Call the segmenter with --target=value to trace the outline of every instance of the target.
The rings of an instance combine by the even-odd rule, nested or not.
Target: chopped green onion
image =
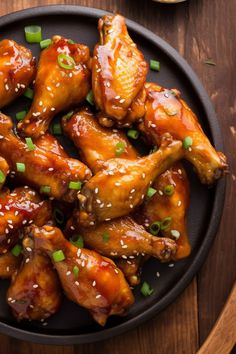
[[[78,248],[83,248],[84,246],[84,242],[82,236],[78,235],[75,235],[71,237],[70,240],[71,243]]]
[[[52,41],[51,39],[46,39],[41,41],[40,40],[40,45],[41,49],[43,49],[47,48],[51,45]]]
[[[203,62],[208,65],[216,66],[216,64],[212,59],[208,59]]]
[[[129,129],[127,133],[127,136],[135,140],[138,139],[139,135],[139,132],[137,130],[133,129]]]
[[[174,195],[173,194],[175,189],[173,185],[166,185],[164,188],[164,194],[168,196]]]
[[[167,217],[163,219],[161,223],[161,227],[160,225],[161,230],[167,230],[170,226],[172,221],[172,217]]]
[[[26,137],[25,139],[27,146],[30,151],[34,151],[35,149],[35,145],[33,143],[32,139],[30,137]]]
[[[61,135],[62,134],[62,130],[61,125],[60,123],[54,123],[52,127],[52,130],[53,134],[57,135]]]
[[[150,198],[156,194],[157,190],[151,187],[149,187],[147,193],[147,197]]]
[[[160,221],[156,221],[152,223],[149,228],[150,233],[155,236],[156,235],[158,234],[161,228],[161,223]]]
[[[120,156],[123,152],[124,153],[126,145],[125,147],[125,144],[122,142],[118,142],[116,145],[115,152],[116,156]]]
[[[183,148],[186,149],[187,149],[192,146],[193,141],[191,137],[189,136],[187,136],[183,141]]]
[[[86,101],[91,105],[93,106],[94,104],[94,97],[93,92],[94,91],[90,90],[86,97]]]
[[[25,170],[26,168],[24,163],[16,163],[16,166],[17,172],[25,172]]]
[[[5,174],[0,170],[0,183],[4,183],[6,178]]]
[[[62,250],[58,250],[54,252],[53,251],[52,255],[54,262],[60,262],[64,260],[65,260],[65,256]]]
[[[68,39],[68,43],[73,44],[75,44],[75,41],[71,39]]]
[[[80,190],[82,186],[82,182],[78,181],[73,181],[69,182],[69,189],[76,190]]]
[[[147,282],[143,282],[143,283],[140,290],[142,294],[142,295],[146,297],[151,295],[154,291],[153,287],[152,289],[151,287]]]
[[[24,93],[23,96],[24,96],[30,99],[33,99],[34,93],[32,89],[28,87]]]
[[[17,244],[11,249],[11,253],[15,256],[18,257],[20,254],[22,250],[22,246],[18,244]]]
[[[73,110],[69,112],[61,118],[64,120],[68,120],[73,116],[74,112]]]
[[[40,43],[42,40],[42,34],[41,27],[36,25],[30,25],[32,26],[27,26],[24,28],[25,34],[25,38],[28,43]]]
[[[108,242],[110,237],[108,232],[104,232],[102,235],[102,238],[104,242]]]
[[[65,219],[64,214],[59,208],[55,208],[53,212],[54,219],[56,220],[57,224],[61,224],[59,225],[63,224],[63,223]]]
[[[21,112],[17,112],[16,115],[16,120],[19,121],[21,120],[26,116],[27,112],[28,111],[19,111]]]
[[[70,56],[62,53],[61,52],[58,56],[58,62],[59,66],[65,69],[72,69],[74,68],[76,64],[73,58],[73,57]],[[68,63],[65,63],[66,62]]]
[[[150,60],[150,69],[156,71],[160,71],[160,62],[155,60]]]
[[[78,266],[74,266],[73,269],[73,273],[76,278],[77,278],[79,273],[79,269]]]
[[[45,194],[49,194],[51,191],[51,187],[49,186],[41,186],[40,189],[40,193]]]

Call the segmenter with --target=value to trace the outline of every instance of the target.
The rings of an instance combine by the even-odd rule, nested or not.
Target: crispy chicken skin
[[[84,108],[76,113],[69,119],[63,119],[62,122],[63,129],[65,133],[74,143],[80,152],[81,160],[95,173],[102,168],[105,161],[116,157],[116,148],[117,144],[122,143],[124,147],[124,151],[120,157],[131,160],[137,158],[137,153],[133,147],[129,142],[125,134],[122,132],[115,129],[109,129],[101,126],[88,108]]]
[[[45,226],[41,228],[31,226],[29,234],[32,238],[34,244],[34,248],[45,252],[50,256],[57,271],[64,291],[70,300],[88,309],[96,321],[101,325],[105,325],[107,318],[111,315],[123,314],[125,311],[134,301],[133,295],[122,273],[110,259],[101,256],[95,252],[85,249],[79,249],[66,240],[59,229],[49,226]],[[52,253],[58,250],[63,251],[65,259],[56,263]]]
[[[145,111],[144,107],[145,93],[143,89],[146,78],[148,67],[143,55],[137,48],[135,43],[133,42],[128,33],[124,17],[117,15],[106,15],[99,20],[98,27],[100,35],[100,42],[95,46],[92,69],[92,83],[94,96],[97,107],[107,116],[121,125],[124,120],[126,125],[130,125],[136,120],[144,115]],[[104,120],[100,120],[102,125]]]
[[[8,175],[9,171],[9,166],[6,160],[0,156],[0,175],[3,179],[3,182],[0,183],[0,191],[3,186],[5,182],[6,176]],[[1,145],[1,141],[0,143]]]
[[[17,320],[38,320],[42,321],[57,312],[61,304],[62,295],[58,277],[48,256],[36,250],[26,251],[31,249],[30,247],[32,240],[27,238],[23,240],[24,250],[24,260],[19,270],[13,275],[10,287],[8,288],[7,295],[7,302],[11,309],[14,316]]]
[[[0,154],[5,158],[18,180],[28,184],[37,189],[40,190],[41,187],[46,186],[50,188],[48,195],[57,199],[61,199],[65,201],[72,202],[76,200],[77,191],[69,189],[69,183],[72,181],[83,181],[86,179],[91,177],[91,172],[84,164],[77,160],[70,158],[61,157],[50,151],[37,147],[32,151],[29,150],[26,143],[15,135],[12,130],[13,126],[10,118],[0,113],[0,134],[4,137],[1,141],[0,148]],[[16,163],[25,163],[25,172],[17,172]]]
[[[6,252],[8,253],[2,254],[0,256],[0,279],[4,279],[11,278],[14,273],[19,269],[22,260],[22,256],[21,255],[17,256],[15,256],[10,252]]]
[[[192,145],[184,151],[184,157],[193,164],[202,183],[207,184],[211,184],[225,173],[227,167],[226,158],[223,153],[216,151],[204,133],[195,115],[187,105],[180,97],[180,93],[176,90],[169,90],[167,89],[152,83],[147,83],[145,86],[147,91],[146,108],[146,113],[140,127],[148,138],[150,138],[153,143],[159,145],[163,134],[167,132],[171,134],[174,138],[182,141],[187,137],[192,138]]]
[[[18,44],[12,40],[5,39],[0,42],[0,108],[4,107],[10,103],[24,92],[34,78],[36,70],[36,63],[30,50]]]
[[[34,222],[36,225],[41,226],[51,219],[51,206],[50,201],[43,201],[37,193],[33,190],[28,187],[21,187],[14,189],[10,194],[10,191],[7,192],[3,191],[0,192],[0,203],[1,207],[0,212],[0,254],[5,253],[16,243],[19,238],[21,234],[21,229],[28,224]]]
[[[156,177],[167,169],[176,161],[182,157],[182,143],[179,141],[175,141],[167,134],[163,139],[160,149],[154,153],[139,159],[133,160],[127,160],[120,158],[115,158],[108,161],[104,164],[104,168],[100,171],[87,182],[82,189],[81,194],[81,207],[80,220],[83,225],[92,225],[91,223],[112,219],[129,214],[136,207],[141,204],[145,196],[150,185]]]
[[[35,83],[34,96],[32,105],[27,115],[18,125],[18,127],[23,135],[38,137],[46,132],[53,117],[58,113],[81,103],[85,98],[90,89],[90,81],[91,73],[89,68],[90,64],[90,59],[89,50],[87,46],[80,44],[73,44],[68,40],[59,36],[52,37],[52,44],[41,52]],[[58,62],[62,60],[62,66],[66,65],[67,68],[62,67]],[[60,59],[63,54],[64,58]]]
[[[154,182],[152,187],[158,191],[151,198],[147,198],[141,208],[137,213],[136,217],[137,221],[148,228],[153,222],[162,221],[170,216],[171,220],[170,226],[165,230],[161,230],[162,236],[175,239],[177,244],[177,252],[175,253],[173,258],[177,260],[189,256],[191,249],[187,229],[187,223],[186,216],[189,205],[190,193],[188,179],[185,171],[181,163],[176,163],[168,170],[159,176]],[[165,188],[170,185],[174,187],[173,195],[165,195]]]

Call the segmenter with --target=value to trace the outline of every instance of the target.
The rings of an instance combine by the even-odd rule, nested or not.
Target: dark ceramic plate
[[[210,189],[200,184],[191,167],[187,166],[191,187],[191,203],[188,216],[188,225],[192,250],[191,256],[185,260],[181,261],[170,267],[166,264],[161,264],[155,259],[150,260],[144,267],[142,278],[149,282],[154,289],[154,294],[148,298],[141,297],[139,286],[134,290],[136,301],[126,317],[111,317],[104,328],[98,326],[92,319],[86,310],[65,299],[61,310],[49,320],[47,326],[35,322],[27,323],[17,323],[11,315],[5,301],[5,294],[8,285],[8,281],[1,281],[0,288],[0,332],[19,338],[42,343],[59,344],[66,344],[90,342],[101,340],[121,333],[140,324],[155,315],[176,299],[197,272],[204,261],[215,236],[221,216],[223,207],[225,183],[223,179]],[[148,80],[158,83],[170,88],[177,87],[182,93],[183,97],[198,116],[204,130],[218,150],[222,150],[222,141],[217,120],[208,96],[195,74],[189,66],[172,47],[151,32],[134,22],[127,20],[127,24],[132,37],[144,54],[147,61],[152,58],[158,59],[161,63],[161,72],[149,72]],[[1,38],[10,38],[29,47],[38,58],[40,50],[38,44],[30,45],[24,41],[24,26],[34,24],[42,25],[43,38],[49,38],[56,33],[89,45],[91,52],[98,39],[97,24],[98,18],[105,13],[100,10],[76,6],[56,6],[34,8],[11,14],[0,19],[0,28]],[[22,110],[29,103],[26,98],[19,98],[16,102],[4,111],[14,117],[16,112]],[[64,144],[70,147],[63,137],[62,139]],[[160,272],[160,278],[155,274]]]

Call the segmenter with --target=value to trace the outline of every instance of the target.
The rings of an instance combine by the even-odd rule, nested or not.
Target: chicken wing
[[[140,126],[147,137],[151,139],[153,143],[159,145],[161,140],[162,135],[168,132],[172,135],[174,139],[182,140],[184,144],[186,137],[190,142],[184,150],[184,157],[193,164],[202,183],[211,184],[223,174],[224,174],[227,168],[226,159],[223,153],[214,151],[215,150],[204,133],[195,115],[187,105],[180,97],[180,93],[175,90],[169,90],[154,84],[149,83],[145,85],[147,93],[146,108],[146,113],[144,118],[144,122]]]
[[[52,37],[52,43],[48,48],[43,50],[40,57],[35,83],[34,97],[32,105],[27,115],[17,126],[24,135],[38,137],[46,132],[53,117],[58,113],[71,107],[80,104],[85,98],[90,89],[90,79],[91,73],[89,68],[90,64],[90,59],[89,50],[87,46],[80,44],[72,44],[71,41],[59,36]]]
[[[96,221],[108,220],[129,214],[136,206],[140,205],[144,198],[150,185],[157,176],[162,173],[176,161],[182,157],[182,143],[179,141],[173,141],[168,133],[163,139],[160,149],[154,153],[139,159],[133,160],[127,160],[119,158],[112,159],[104,163],[104,168],[100,171],[87,182],[82,189],[80,198],[81,204],[80,222],[85,226],[92,225]]]
[[[63,129],[65,133],[74,143],[79,150],[82,161],[95,173],[102,168],[105,161],[116,157],[116,148],[120,143],[124,148],[122,154],[119,156],[125,159],[137,159],[138,154],[128,140],[124,133],[115,129],[114,130],[102,127],[97,121],[94,116],[88,108],[84,108],[75,114],[69,119],[63,119],[62,122]]]
[[[30,50],[18,44],[12,40],[5,39],[0,42],[0,108],[4,107],[15,99],[23,93],[29,85],[33,79],[35,75],[36,69],[36,62]]]
[[[32,238],[34,244],[34,248],[44,251],[50,256],[57,271],[63,288],[68,298],[89,310],[95,320],[101,325],[105,325],[108,316],[122,314],[134,301],[133,295],[122,273],[110,259],[101,256],[93,251],[78,248],[66,240],[60,230],[50,226],[46,226],[39,228],[32,226],[29,233]],[[55,257],[55,252],[59,252],[61,257],[59,262]]]
[[[0,254],[5,253],[15,244],[21,235],[21,228],[33,222],[37,225],[40,226],[44,225],[47,221],[51,219],[51,206],[50,201],[43,201],[36,192],[28,187],[21,187],[15,189],[12,193],[3,191],[0,192],[0,203],[1,207],[0,212]]]
[[[38,320],[42,321],[57,312],[61,304],[62,295],[58,277],[56,272],[53,268],[50,259],[39,251],[32,250],[30,247],[32,240],[27,238],[23,241],[24,249],[24,260],[19,270],[13,275],[11,284],[7,292],[7,302],[11,309],[14,316],[17,320]]]
[[[168,221],[166,224],[167,228],[161,227],[160,231],[163,236],[170,238],[175,239],[177,244],[177,251],[173,257],[177,260],[189,256],[191,249],[187,229],[187,225],[186,216],[189,205],[189,185],[186,173],[183,167],[180,163],[176,163],[168,170],[161,175],[153,182],[153,188],[157,191],[151,198],[147,198],[136,216],[137,221],[148,228],[156,221],[162,222],[164,220]]]
[[[147,256],[138,256],[131,259],[125,259],[119,258],[121,259],[116,259],[115,262],[118,268],[122,271],[130,285],[133,287],[139,284],[141,279],[140,280],[143,265],[145,262],[149,257]]]
[[[141,52],[137,49],[136,45],[129,36],[124,17],[117,15],[106,15],[99,20],[98,28],[100,35],[100,42],[95,46],[92,69],[92,83],[94,96],[97,107],[107,116],[121,125],[124,120],[126,125],[131,125],[134,121],[143,116],[145,112],[144,103],[146,94],[144,88],[148,67]],[[100,123],[103,124],[104,120],[100,119]]]
[[[68,158],[69,156],[56,138],[55,136],[49,133],[45,133],[45,134],[34,140],[34,142],[37,147],[46,151],[50,151],[55,154],[65,158]]]
[[[8,253],[2,254],[0,256],[0,279],[11,278],[14,273],[19,269],[22,260],[22,256],[21,255],[17,256],[14,255],[10,252],[6,252]]]
[[[70,182],[84,181],[86,179],[90,178],[91,174],[90,170],[83,164],[79,161],[74,159],[61,157],[50,151],[34,146],[34,150],[30,150],[25,142],[17,137],[12,131],[13,126],[10,118],[0,113],[0,134],[5,138],[1,140],[0,149],[0,153],[7,161],[11,169],[19,181],[30,185],[52,197],[66,201],[71,202],[75,201],[77,197],[77,190],[70,189]],[[17,164],[20,163],[23,168],[22,172],[17,171]]]
[[[0,191],[5,182],[6,176],[8,175],[9,171],[9,167],[5,159],[0,156]]]

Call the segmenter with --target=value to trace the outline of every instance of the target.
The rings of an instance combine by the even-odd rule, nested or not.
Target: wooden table
[[[236,7],[236,0],[191,0],[178,5],[168,5],[158,4],[148,0],[76,0],[72,1],[62,0],[0,0],[0,15],[34,6],[61,3],[95,7],[119,13],[143,25],[173,45],[190,64],[201,79],[211,98],[215,107],[225,141],[225,151],[230,163],[230,173],[227,178],[227,189],[223,216],[218,233],[207,260],[200,272],[190,285],[175,302],[155,318],[140,327],[118,337],[102,342],[90,345],[60,346],[48,346],[33,344],[0,335],[0,354],[37,354],[41,353],[60,354],[155,354],[190,354],[195,353],[209,333],[224,304],[235,279],[236,231],[236,104],[235,96],[236,90],[235,56],[236,52],[236,23],[235,19]],[[212,57],[217,66],[205,65],[204,60]]]

